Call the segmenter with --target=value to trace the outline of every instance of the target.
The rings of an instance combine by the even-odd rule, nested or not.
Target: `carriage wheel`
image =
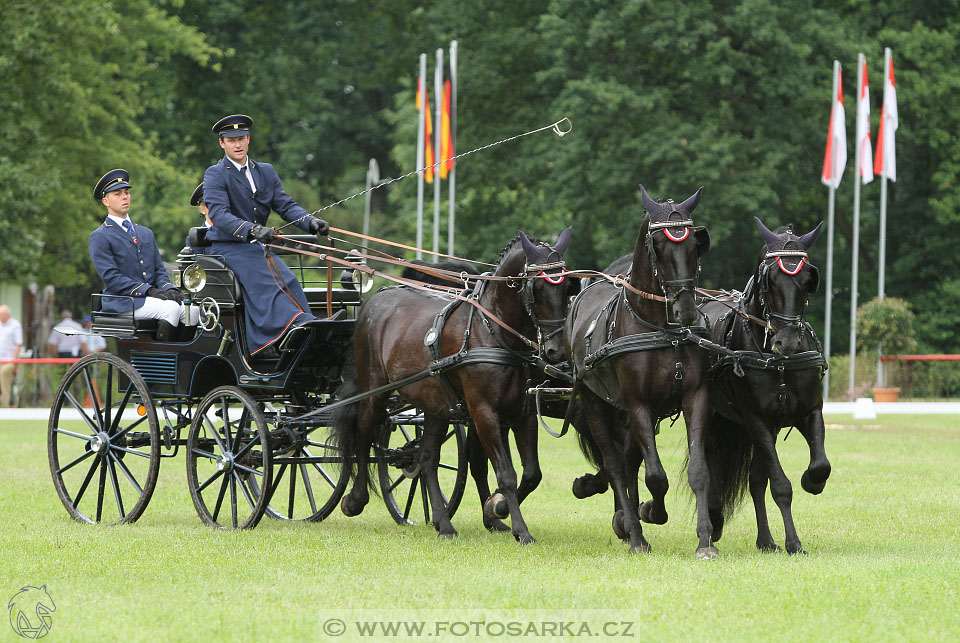
[[[48,458],[55,488],[68,513],[78,521],[92,524],[103,522],[114,524],[134,522],[140,517],[148,504],[157,482],[160,459],[160,444],[158,422],[152,399],[144,381],[131,364],[109,353],[98,353],[82,358],[67,371],[56,393],[48,425]]]
[[[389,512],[398,524],[430,524],[432,520],[429,498],[420,470],[418,458],[419,446],[423,432],[421,424],[412,422],[416,417],[410,416],[411,423],[404,423],[404,415],[397,415],[381,429],[376,448],[376,453],[381,494]],[[441,492],[446,502],[450,519],[454,515],[462,499],[468,472],[468,464],[465,444],[466,432],[463,423],[456,422],[451,424],[442,440],[438,472]]]
[[[256,526],[265,511],[268,499],[260,490],[271,486],[271,455],[266,421],[256,402],[248,393],[234,386],[221,386],[208,393],[199,403],[190,428],[187,453],[187,476],[190,493],[199,516],[208,525],[223,529],[244,529]],[[251,479],[259,481],[251,486]]]
[[[268,517],[281,520],[302,520],[320,523],[337,508],[349,481],[349,468],[343,466],[342,450],[314,433],[300,436],[293,447],[272,455],[273,483],[269,494],[270,502],[264,511]],[[259,491],[259,479],[249,479],[250,487]]]

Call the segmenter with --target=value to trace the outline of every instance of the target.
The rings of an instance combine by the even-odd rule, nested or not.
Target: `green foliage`
[[[908,353],[916,348],[914,322],[915,318],[907,301],[896,298],[886,298],[882,300],[875,298],[858,308],[857,317],[857,346],[869,353],[875,354],[881,346],[885,354],[895,354]]]

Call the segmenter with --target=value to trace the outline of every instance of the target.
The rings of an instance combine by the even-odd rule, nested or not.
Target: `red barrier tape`
[[[944,354],[942,355],[884,355],[880,358],[882,362],[891,361],[955,361],[960,360],[960,355],[952,354]]]
[[[4,360],[0,360],[0,364],[4,363],[23,364],[72,364],[77,362],[81,358],[19,358],[21,359]]]

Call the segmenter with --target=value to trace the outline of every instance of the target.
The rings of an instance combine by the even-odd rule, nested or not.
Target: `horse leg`
[[[639,444],[642,456],[645,463],[645,483],[652,496],[651,500],[643,503],[640,507],[640,518],[645,522],[656,524],[665,524],[669,518],[665,506],[664,499],[669,487],[668,479],[659,457],[656,446],[653,422],[648,406],[644,404],[637,404],[630,414],[631,429],[635,440]]]
[[[768,470],[770,482],[771,495],[781,512],[784,523],[785,533],[785,548],[788,554],[806,553],[803,549],[797,533],[792,515],[792,486],[781,465],[775,449],[775,437],[771,435],[768,440],[764,441],[761,448],[765,451],[768,459]]]
[[[616,427],[614,411],[602,400],[587,389],[582,394],[583,403],[591,433],[601,453],[603,461],[602,471],[606,474],[614,493],[615,511],[613,518],[613,529],[618,538],[630,542],[630,554],[643,554],[651,551],[650,545],[643,536],[642,527],[634,503],[630,502],[625,473],[626,467],[624,462],[623,449],[611,433],[611,427]]]
[[[529,544],[535,542],[520,512],[517,494],[517,477],[510,458],[508,444],[504,440],[496,413],[486,405],[470,409],[470,415],[474,420],[480,441],[492,465],[498,484],[498,492],[489,498],[484,506],[498,504],[501,496],[506,501],[514,537],[522,544]]]
[[[487,457],[480,442],[475,426],[471,423],[468,431],[466,445],[470,471],[475,483],[482,507],[491,496],[488,481]],[[510,532],[510,527],[490,512],[482,511],[483,526],[490,532]]]
[[[522,504],[525,498],[538,487],[542,479],[542,473],[539,462],[538,451],[538,427],[535,414],[522,419],[519,425],[514,427],[514,434],[522,467],[522,473],[520,483],[518,487],[518,502]]]
[[[831,466],[824,449],[824,437],[825,433],[822,412],[818,409],[807,416],[798,428],[808,443],[810,454],[810,461],[808,467],[801,478],[801,487],[809,493],[816,495],[822,492],[831,472]]]
[[[755,453],[750,465],[749,487],[755,510],[757,527],[757,537],[756,544],[758,549],[765,552],[779,551],[780,547],[775,542],[770,531],[765,504],[765,500],[768,477],[768,469],[765,454]]]
[[[697,534],[699,541],[696,554],[698,560],[718,558],[718,551],[713,542],[713,527],[709,512],[708,496],[710,484],[710,476],[705,451],[705,430],[709,409],[709,403],[706,386],[701,386],[683,397],[683,410],[687,433],[689,457],[688,470],[688,482],[696,498],[697,516]]]
[[[361,513],[369,501],[369,490],[370,480],[369,471],[371,446],[375,437],[376,430],[383,420],[384,396],[377,396],[361,401],[358,409],[356,442],[357,474],[350,492],[345,494],[341,502],[341,508],[344,514],[351,517]]]
[[[441,445],[448,426],[448,421],[426,414],[424,421],[424,431],[419,454],[420,474],[428,494],[432,511],[432,521],[439,537],[449,539],[453,539],[458,535],[450,520],[447,504],[442,494],[439,483],[438,472]]]

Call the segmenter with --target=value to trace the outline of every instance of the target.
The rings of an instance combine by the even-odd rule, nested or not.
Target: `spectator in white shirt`
[[[102,351],[106,349],[106,340],[101,336],[97,334],[92,334],[92,318],[88,315],[83,318],[83,324],[85,329],[88,334],[83,336],[83,344],[82,351],[83,355],[87,355],[93,353]]]
[[[10,308],[6,305],[0,305],[0,406],[6,408],[10,406],[13,380],[18,366],[11,362],[1,363],[7,360],[12,360],[19,356],[20,350],[23,343],[22,328],[20,322],[12,318]]]
[[[75,358],[80,356],[83,345],[83,336],[78,334],[72,334],[60,332],[66,330],[78,333],[84,332],[84,328],[72,318],[72,311],[63,309],[61,321],[53,328],[48,339],[48,347],[51,355],[63,358]]]

